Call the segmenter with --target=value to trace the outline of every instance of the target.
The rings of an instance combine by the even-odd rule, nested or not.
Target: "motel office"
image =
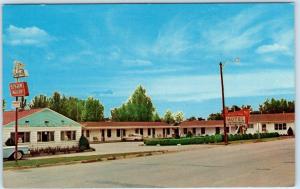
[[[162,122],[115,122],[111,121],[103,122],[82,122],[81,124],[83,127],[83,134],[92,142],[97,142],[118,141],[122,140],[122,137],[127,136],[131,134],[139,134],[146,138],[163,138],[174,137],[177,133],[181,136],[183,136],[190,132],[194,135],[200,136],[203,135],[211,135],[219,133],[224,133],[223,120],[214,120],[200,121],[196,120],[194,121],[185,121],[176,126]],[[295,131],[295,113],[282,113],[280,114],[262,114],[250,115],[249,126],[245,133],[251,133],[253,134],[258,132],[262,133],[267,132],[277,132],[282,135],[287,134],[287,130],[290,128]],[[237,126],[231,126],[227,127],[228,134],[233,134],[237,133]]]

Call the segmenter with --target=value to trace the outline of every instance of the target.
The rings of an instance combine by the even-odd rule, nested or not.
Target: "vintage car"
[[[122,139],[122,141],[142,141],[143,140],[143,136],[139,134],[129,134],[128,136],[124,136]]]
[[[28,146],[18,146],[18,151],[19,152],[15,153],[15,146],[3,146],[3,158],[6,159],[17,159],[19,160],[23,158],[23,156],[30,153]]]

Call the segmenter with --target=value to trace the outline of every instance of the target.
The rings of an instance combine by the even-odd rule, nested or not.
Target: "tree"
[[[194,116],[193,116],[189,118],[187,118],[187,121],[193,121],[198,119]]]
[[[30,104],[30,108],[44,108],[49,107],[50,104],[49,99],[47,96],[40,94],[42,95],[36,96],[35,96],[33,100],[32,100]]]
[[[82,120],[85,121],[97,121],[104,120],[104,116],[103,111],[104,113],[104,107],[99,100],[95,99],[92,97],[88,97],[88,98],[85,103],[84,110],[82,116]]]
[[[259,111],[261,111],[263,113],[281,113],[285,112],[289,113],[291,112],[295,112],[295,105],[294,101],[288,101],[284,99],[281,99],[277,100],[273,98],[271,100],[267,99],[266,101],[259,105]]]
[[[198,117],[197,120],[199,121],[206,120],[204,118],[200,117]]]
[[[5,111],[6,107],[6,102],[3,98],[2,103],[2,110]]]
[[[175,119],[172,112],[169,110],[167,110],[164,115],[164,119],[163,120],[169,124],[171,124],[175,123]]]
[[[155,109],[149,96],[147,96],[146,91],[141,85],[139,85],[131,96],[126,103],[125,103],[118,108],[114,108],[111,112],[112,120],[117,121],[152,121],[154,116],[155,116]]]
[[[222,120],[223,118],[221,114],[222,113],[212,113],[212,115],[211,113],[207,119],[208,120]]]
[[[177,112],[174,116],[175,122],[178,124],[184,120],[184,116],[183,112]]]
[[[155,113],[152,120],[156,122],[160,122],[161,120],[161,119],[158,113],[156,111]]]

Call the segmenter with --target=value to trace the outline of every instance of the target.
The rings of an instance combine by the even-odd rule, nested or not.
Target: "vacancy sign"
[[[10,90],[11,96],[16,97],[29,96],[28,85],[27,87],[27,82],[17,82],[15,83],[10,83]]]

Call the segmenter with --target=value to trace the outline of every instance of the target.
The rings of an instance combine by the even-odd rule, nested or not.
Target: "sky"
[[[35,96],[41,94],[51,96],[55,90],[67,96],[73,96],[83,99],[92,96],[100,100],[105,108],[105,116],[109,118],[111,109],[119,106],[126,101],[138,85],[144,86],[160,116],[168,109],[174,112],[183,111],[186,118],[193,116],[200,117],[206,117],[211,113],[220,112],[222,108],[219,62],[225,63],[223,68],[226,106],[237,105],[250,105],[255,109],[268,98],[285,98],[293,101],[295,97],[294,24],[294,3],[228,3],[226,4],[121,4],[59,5],[3,5],[3,97],[7,103],[7,109],[11,109],[12,98],[9,93],[9,83],[15,81],[12,77],[13,61],[18,60],[24,63],[30,77],[23,79],[28,82],[30,92],[29,101]]]

